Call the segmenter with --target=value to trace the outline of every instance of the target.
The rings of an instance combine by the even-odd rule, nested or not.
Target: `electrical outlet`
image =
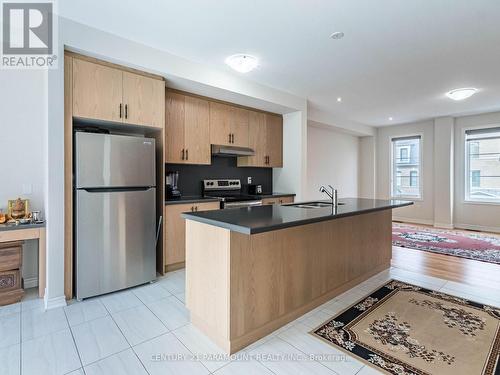
[[[247,177],[247,182],[248,184],[252,184],[252,177]]]

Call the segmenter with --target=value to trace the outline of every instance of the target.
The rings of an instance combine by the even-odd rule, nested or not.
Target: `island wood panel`
[[[123,122],[128,124],[150,126],[160,128],[164,128],[165,118],[165,85],[164,81],[129,72],[123,71],[123,99],[124,111]]]
[[[227,352],[233,353],[328,300],[390,266],[391,250],[391,210],[387,210],[251,235],[247,235],[188,220],[186,241],[187,301],[193,324],[202,330]],[[228,245],[227,240],[228,232],[231,237]],[[208,306],[208,300],[213,304],[218,306]],[[229,264],[222,260],[229,257]],[[209,255],[205,252],[209,248]]]

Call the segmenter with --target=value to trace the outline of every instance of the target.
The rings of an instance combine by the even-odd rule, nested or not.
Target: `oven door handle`
[[[248,207],[261,206],[262,204],[262,200],[257,200],[253,201],[249,201],[233,202],[224,202],[224,208],[239,208]]]

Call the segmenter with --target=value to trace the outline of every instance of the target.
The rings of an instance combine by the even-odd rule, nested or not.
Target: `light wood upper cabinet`
[[[164,252],[165,266],[183,262],[185,261],[185,243],[186,239],[185,228],[185,220],[180,215],[185,212],[197,211],[216,210],[221,208],[219,202],[208,202],[206,203],[174,204],[165,206],[165,223]]]
[[[232,107],[231,116],[230,126],[232,137],[232,146],[249,147],[249,115],[250,111],[242,108],[236,107]]]
[[[210,144],[248,147],[249,141],[248,135],[249,123],[249,111],[242,108],[226,104],[215,102],[210,102]]]
[[[247,157],[239,157],[237,166],[268,167],[279,168],[283,166],[283,124],[282,117],[278,115],[250,111],[249,132],[249,147],[255,150],[255,155]]]
[[[157,127],[162,128],[164,125],[165,102],[164,98],[165,86],[164,82],[159,80],[128,72],[123,72],[123,93],[124,115],[124,123],[131,124]]]
[[[185,137],[186,161],[190,164],[211,164],[211,151],[209,137],[210,137],[209,114],[209,105],[208,101],[194,97],[186,96],[185,99]]]
[[[165,125],[166,149],[166,162],[171,163],[184,163],[184,132],[185,104],[185,96],[171,91],[167,91],[166,96],[166,121]]]
[[[122,97],[122,71],[98,64],[74,58],[73,61],[73,116],[90,119],[95,119],[122,122],[121,105],[123,112]]]
[[[209,113],[209,101],[198,98],[185,95],[171,91],[167,91],[166,98],[166,129],[165,133],[167,146],[166,159],[166,163],[197,164],[211,164]]]
[[[165,120],[165,85],[163,80],[123,70],[117,67],[109,66],[104,63],[94,62],[74,57],[73,62],[73,116],[82,118],[118,122],[129,124],[163,128]]]
[[[271,167],[280,168],[283,166],[283,123],[282,116],[266,114],[266,137],[267,161],[267,166]]]
[[[209,107],[210,115],[209,119],[210,125],[210,143],[220,145],[231,145],[231,130],[230,126],[231,108],[229,105],[224,104],[216,102],[210,102]]]

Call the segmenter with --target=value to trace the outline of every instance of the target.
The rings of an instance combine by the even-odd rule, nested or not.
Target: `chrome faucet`
[[[319,191],[328,195],[331,200],[333,208],[338,206],[338,193],[337,189],[335,189],[330,185],[328,185],[331,190],[331,192],[329,191],[323,186],[320,187]]]

